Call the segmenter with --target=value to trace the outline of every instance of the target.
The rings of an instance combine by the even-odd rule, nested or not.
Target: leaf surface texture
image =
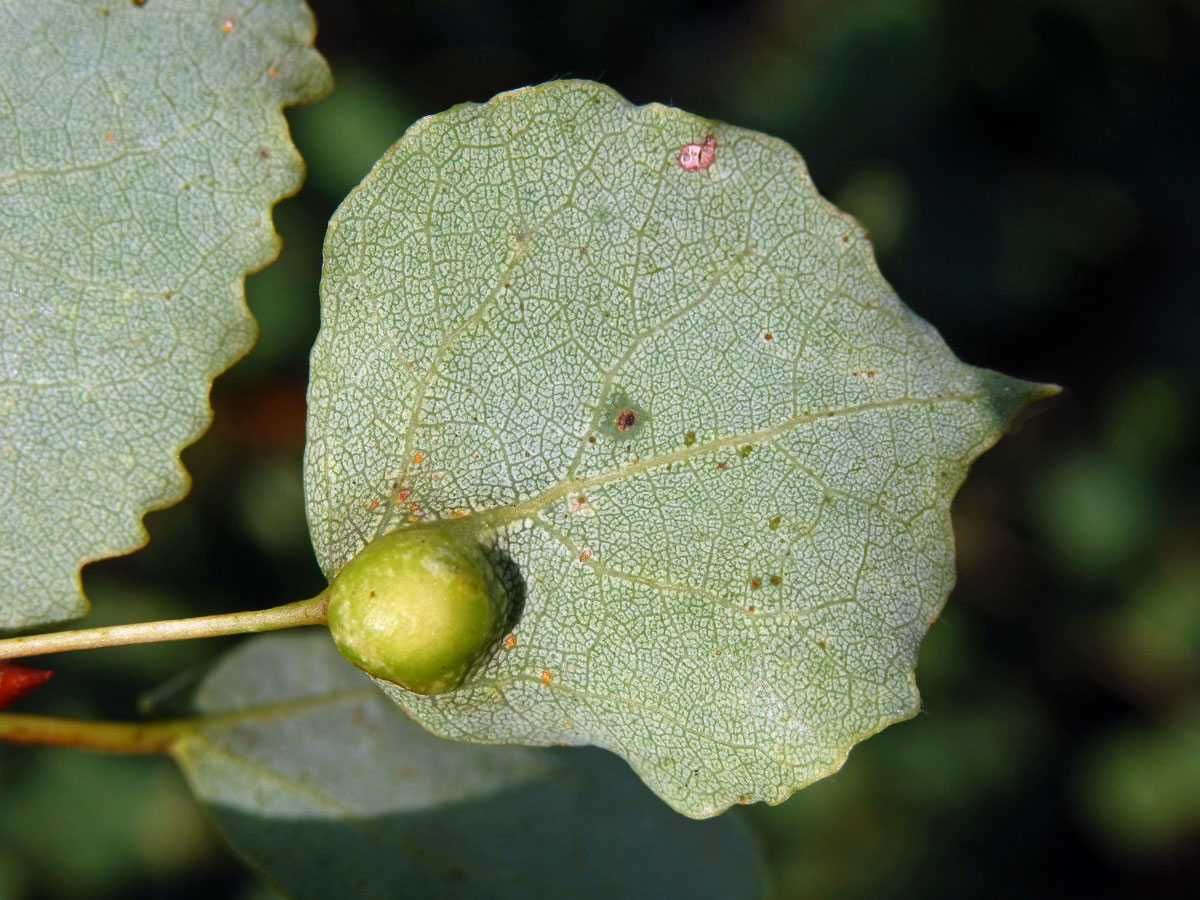
[[[79,585],[79,567],[89,561],[129,552],[145,542],[142,514],[177,501],[189,485],[177,454],[207,427],[209,382],[250,348],[256,329],[243,301],[243,277],[274,259],[279,244],[270,220],[271,206],[300,186],[303,165],[289,137],[281,106],[314,99],[328,89],[329,71],[312,47],[312,16],[298,0],[146,3],[1,0],[0,5],[0,631],[78,617],[88,609]]]
[[[375,534],[434,517],[471,516],[511,558],[524,580],[523,612],[511,636],[461,690],[428,698],[390,690],[407,712],[440,736],[486,743],[595,744],[620,753],[672,806],[692,816],[710,816],[737,802],[774,801],[840,767],[851,745],[920,708],[913,672],[920,641],[955,579],[949,505],[971,461],[994,442],[1016,411],[1045,390],[958,362],[933,328],[906,308],[880,275],[863,229],[818,195],[797,152],[779,140],[658,105],[635,107],[601,84],[573,81],[527,88],[421,120],[388,152],[334,216],[327,235],[322,327],[312,358],[306,481],[309,517],[319,561],[331,575]]]

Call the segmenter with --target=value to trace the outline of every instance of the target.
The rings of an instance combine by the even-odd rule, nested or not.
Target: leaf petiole
[[[83,748],[104,752],[127,753],[156,753],[169,752],[178,741],[194,731],[194,723],[186,719],[142,724],[106,721],[92,721],[5,712],[0,714],[0,742]]]
[[[327,591],[312,598],[267,609],[198,617],[111,626],[0,639],[0,660],[78,650],[261,632],[326,623]]]

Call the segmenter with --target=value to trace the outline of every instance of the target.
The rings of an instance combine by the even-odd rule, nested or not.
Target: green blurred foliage
[[[937,0],[678,0],[563,4],[464,0],[422,4],[314,2],[338,88],[325,102],[289,114],[311,173],[305,191],[276,210],[285,245],[278,263],[248,281],[249,302],[263,329],[257,349],[214,387],[215,425],[184,457],[196,483],[189,499],[146,520],[153,539],[146,551],[84,570],[98,623],[249,608],[311,595],[323,586],[304,531],[301,480],[307,352],[318,326],[317,289],[324,224],[346,192],[417,116],[564,74],[605,80],[637,102],[658,100],[788,138],[807,159],[817,185],[874,233],[884,274],[967,361],[1066,386],[1061,401],[977,463],[954,508],[961,582],[922,651],[919,675],[926,712],[856,748],[843,771],[776,807],[751,809],[780,898],[1180,896],[1200,882],[1200,512],[1196,473],[1200,191],[1200,6],[1189,0],[1018,0],[995,4]],[[0,899],[271,895],[215,839],[166,763],[4,747],[0,752]],[[129,718],[156,682],[184,678],[229,643],[143,647],[63,657],[54,681],[21,705],[25,710]]]

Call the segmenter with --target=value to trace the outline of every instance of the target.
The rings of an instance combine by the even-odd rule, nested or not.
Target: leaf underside
[[[209,716],[175,751],[196,794],[210,805],[234,846],[295,898],[362,897],[577,898],[648,897],[751,898],[761,896],[762,886],[754,848],[742,823],[729,818],[703,823],[680,818],[654,799],[612,756],[519,748],[486,748],[442,742],[408,720],[362,673],[345,664],[326,633],[268,635],[240,645],[207,676],[196,697],[197,712]]]
[[[243,301],[243,276],[273,260],[279,244],[269,217],[272,204],[299,188],[303,165],[289,138],[281,106],[315,99],[329,87],[328,69],[312,47],[312,16],[299,0],[233,0],[221,4],[158,0],[151,3],[0,0],[0,631],[78,617],[88,610],[78,582],[82,563],[131,551],[145,542],[142,514],[180,499],[189,484],[177,454],[207,427],[209,382],[251,347],[256,329]]]
[[[993,443],[1015,412],[1046,389],[961,364],[931,327],[904,307],[880,274],[863,228],[819,197],[797,153],[779,140],[658,105],[635,107],[602,85],[574,80],[524,89],[421,120],[388,152],[330,221],[322,286],[323,324],[312,357],[306,484],[309,517],[319,561],[330,576],[376,533],[443,516],[477,516],[524,579],[523,611],[511,635],[462,689],[435,698],[388,691],[409,714],[440,736],[483,743],[595,744],[617,752],[673,807],[693,817],[711,816],[736,802],[775,801],[840,767],[851,745],[919,709],[913,671],[919,644],[955,578],[949,504],[971,461]]]

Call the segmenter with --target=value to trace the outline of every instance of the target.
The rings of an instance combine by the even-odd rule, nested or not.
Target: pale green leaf
[[[235,847],[293,896],[301,898],[509,898],[558,897],[753,898],[762,892],[757,855],[741,822],[731,819],[700,823],[678,817],[654,798],[623,765],[607,754],[513,748],[488,748],[442,742],[411,722],[359,672],[339,656],[326,633],[269,635],[246,643],[220,663],[201,685],[195,700],[198,712],[211,716],[175,750],[194,791],[209,805]]]
[[[463,689],[435,698],[390,691],[409,714],[441,736],[486,743],[595,744],[619,752],[664,799],[689,816],[710,816],[735,802],[774,801],[841,766],[851,745],[920,708],[913,673],[919,642],[944,602],[954,578],[949,502],[972,460],[993,443],[1015,412],[1045,389],[962,364],[931,327],[904,307],[878,272],[863,229],[818,196],[796,151],[779,140],[656,105],[636,107],[594,82],[555,82],[422,119],[391,149],[334,216],[327,236],[322,329],[313,353],[306,483],[310,523],[319,560],[331,576],[372,536],[419,519],[479,516],[525,578],[526,596],[512,646],[501,646]]]
[[[100,2],[0,0],[0,630],[77,617],[88,608],[79,588],[79,566],[88,561],[128,552],[144,542],[141,515],[180,499],[188,484],[177,456],[209,423],[208,390],[211,379],[249,349],[256,329],[243,301],[243,276],[272,260],[279,244],[270,220],[270,206],[299,187],[303,165],[289,138],[281,106],[313,99],[329,87],[328,69],[313,49],[312,16],[299,0]]]

